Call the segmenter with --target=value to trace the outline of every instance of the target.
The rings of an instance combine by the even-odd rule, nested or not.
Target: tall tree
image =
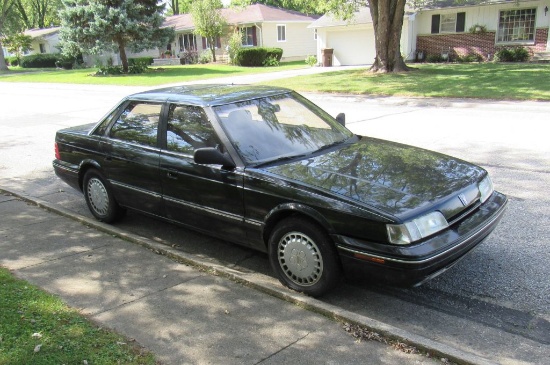
[[[14,10],[15,0],[0,0],[0,71],[7,71],[8,69],[4,55],[2,45],[2,41],[4,37],[8,34],[9,25],[13,18],[14,14]]]
[[[214,63],[216,60],[215,50],[217,38],[221,35],[225,21],[221,13],[223,5],[220,0],[196,0],[191,7],[191,13],[195,27],[195,33],[207,39],[208,46],[212,54]]]
[[[59,20],[58,13],[62,6],[61,0],[17,0],[15,5],[23,23],[26,29],[39,28],[46,28],[52,25],[59,25]]]
[[[281,8],[286,9],[298,11],[307,14],[322,14],[326,10],[325,5],[325,1],[321,0],[231,0],[230,6],[235,7],[245,7],[249,5],[252,5],[257,3]]]
[[[171,0],[169,3],[168,12],[167,10],[167,15],[174,15],[190,13],[191,5],[193,2],[193,0]]]
[[[60,13],[62,24],[60,39],[64,54],[74,56],[80,53],[100,54],[105,51],[118,51],[124,72],[128,72],[128,63],[126,48],[134,52],[138,52],[148,49],[161,47],[171,42],[175,37],[174,28],[161,28],[164,21],[162,14],[165,4],[159,4],[159,0],[63,0],[65,7]]]
[[[405,7],[407,0],[327,0],[325,4],[327,11],[335,15],[337,18],[352,21],[353,13],[361,6],[368,6],[372,17],[375,38],[376,58],[370,70],[374,72],[384,72],[384,73],[405,71],[409,70],[405,63],[401,54],[400,46],[400,42],[405,12]],[[424,0],[411,0],[416,4],[424,2]]]

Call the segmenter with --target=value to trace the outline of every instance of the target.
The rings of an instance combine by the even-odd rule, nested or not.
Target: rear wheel
[[[94,169],[89,169],[84,176],[83,190],[86,202],[91,212],[97,220],[108,223],[112,223],[123,216],[126,211],[118,205],[106,180],[100,172]]]
[[[270,262],[280,281],[291,289],[313,296],[319,296],[325,293],[336,285],[340,278],[341,269],[337,253],[333,244],[322,228],[306,219],[300,217],[284,219],[276,226],[270,237],[269,244]]]

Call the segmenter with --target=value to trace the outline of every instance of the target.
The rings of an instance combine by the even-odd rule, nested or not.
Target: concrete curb
[[[66,217],[114,236],[147,248],[157,254],[166,256],[176,261],[190,266],[213,275],[224,277],[277,298],[288,302],[310,311],[317,313],[338,322],[354,324],[375,332],[387,339],[401,342],[414,347],[421,351],[428,353],[437,358],[445,358],[452,362],[459,364],[486,365],[497,364],[479,356],[401,329],[366,316],[360,315],[323,302],[319,300],[261,280],[258,275],[243,273],[222,265],[214,263],[196,256],[179,251],[170,247],[128,232],[113,226],[79,215],[74,212],[57,205],[23,193],[19,193],[0,187],[0,192],[9,194],[59,215]]]

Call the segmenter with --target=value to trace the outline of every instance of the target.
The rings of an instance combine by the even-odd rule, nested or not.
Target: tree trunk
[[[123,69],[123,73],[128,73],[129,68],[128,65],[128,61],[125,49],[125,44],[123,40],[122,39],[118,39],[117,41],[119,53]]]
[[[209,47],[211,51],[213,60],[213,62],[216,62],[216,56],[215,52],[216,38],[214,37],[211,39],[209,39]]]
[[[404,12],[406,0],[368,0],[375,34],[375,39],[376,57],[370,70],[373,72],[386,72],[384,73],[406,71],[410,70],[404,61],[400,51],[400,42],[404,17]]]
[[[4,53],[2,49],[2,45],[1,38],[0,39],[0,71],[7,71],[9,70],[6,64],[6,59],[5,61]]]

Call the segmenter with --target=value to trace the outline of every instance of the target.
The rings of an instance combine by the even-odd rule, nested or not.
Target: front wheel
[[[320,296],[334,287],[339,282],[341,270],[340,264],[336,250],[330,239],[319,226],[301,217],[283,219],[276,227],[269,238],[269,251],[270,263],[281,283],[294,290],[313,296]]]
[[[86,202],[91,212],[97,220],[108,223],[112,223],[122,217],[125,211],[124,209],[120,207],[114,198],[111,190],[106,180],[100,172],[94,169],[89,169],[84,176],[83,185],[83,190]]]

